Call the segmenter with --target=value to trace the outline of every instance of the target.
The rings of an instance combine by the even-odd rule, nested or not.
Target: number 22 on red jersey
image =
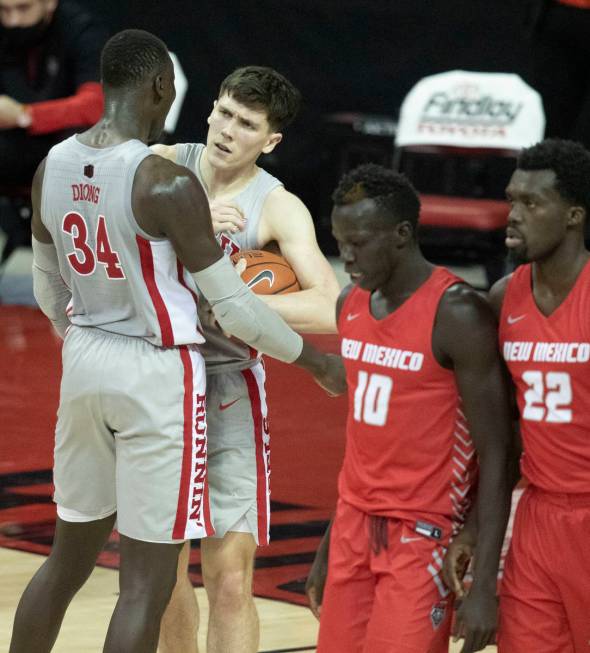
[[[525,404],[522,415],[523,419],[534,421],[542,421],[554,423],[568,423],[572,421],[572,413],[571,406],[573,397],[571,379],[570,374],[563,372],[543,372],[536,370],[523,371],[522,378],[529,388],[524,393]]]

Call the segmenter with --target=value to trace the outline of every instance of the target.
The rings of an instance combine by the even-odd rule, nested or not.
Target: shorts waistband
[[[530,485],[527,490],[527,491],[540,500],[545,501],[554,505],[566,508],[590,507],[590,493],[567,493],[551,492],[540,488],[536,486]]]
[[[98,327],[77,325],[72,324],[68,329],[67,334],[71,332],[77,332],[82,334],[86,334],[90,336],[107,340],[131,343],[136,343],[141,344],[153,349],[160,350],[171,350],[185,348],[195,351],[200,351],[198,343],[191,343],[169,346],[163,346],[152,343],[142,336],[133,336],[105,330]]]

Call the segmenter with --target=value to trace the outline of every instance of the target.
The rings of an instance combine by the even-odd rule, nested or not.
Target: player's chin
[[[362,274],[357,272],[355,273],[350,273],[349,276],[351,283],[366,289],[364,284],[366,283],[366,277]]]
[[[507,255],[509,262],[515,265],[519,265],[527,263],[532,260],[529,253],[527,246],[524,244],[515,247],[511,247],[507,249]]]
[[[374,282],[374,280],[363,278],[357,282],[358,287],[366,291],[372,292],[378,289],[379,285]]]

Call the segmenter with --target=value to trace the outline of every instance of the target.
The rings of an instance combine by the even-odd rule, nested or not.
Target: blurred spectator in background
[[[29,225],[18,218],[30,216],[30,212],[22,211],[23,198],[38,165],[52,146],[77,130],[93,124],[102,116],[103,102],[99,71],[100,52],[107,38],[106,29],[82,8],[66,0],[0,0],[0,227],[6,234],[8,239],[1,258],[5,259],[13,248],[29,241]]]
[[[546,133],[547,137],[558,137],[580,141],[590,149],[590,68],[587,64],[590,60],[590,0],[530,0],[529,25],[532,37],[532,50],[533,76],[531,83],[542,95],[547,120]]]
[[[75,5],[64,1],[58,5],[58,0],[0,0],[0,175],[3,183],[29,184],[36,168],[51,146],[64,138],[66,132],[93,124],[101,117],[103,105],[99,71],[100,51],[106,40],[106,32],[88,13]]]

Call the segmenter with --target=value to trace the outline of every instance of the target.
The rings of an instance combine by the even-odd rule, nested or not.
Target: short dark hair
[[[104,46],[101,57],[101,77],[104,85],[114,88],[134,87],[140,85],[151,72],[164,69],[169,59],[168,50],[164,42],[154,35],[144,30],[128,29],[115,34]]]
[[[301,95],[299,91],[289,80],[272,68],[259,66],[246,66],[235,70],[223,80],[220,86],[218,98],[227,92],[232,98],[250,108],[258,110],[262,109],[266,111],[268,121],[273,131],[280,131],[290,124],[297,114],[301,103]]]
[[[584,206],[590,219],[590,153],[582,144],[574,141],[552,138],[540,142],[522,151],[517,160],[517,168],[524,170],[553,170],[556,176],[556,188],[563,199],[575,205]]]
[[[332,196],[335,205],[340,206],[354,203],[363,199],[373,199],[378,206],[383,209],[393,223],[408,221],[415,229],[417,225],[420,211],[420,201],[417,192],[407,177],[403,174],[376,164],[369,163],[361,165],[347,173],[342,177]]]

